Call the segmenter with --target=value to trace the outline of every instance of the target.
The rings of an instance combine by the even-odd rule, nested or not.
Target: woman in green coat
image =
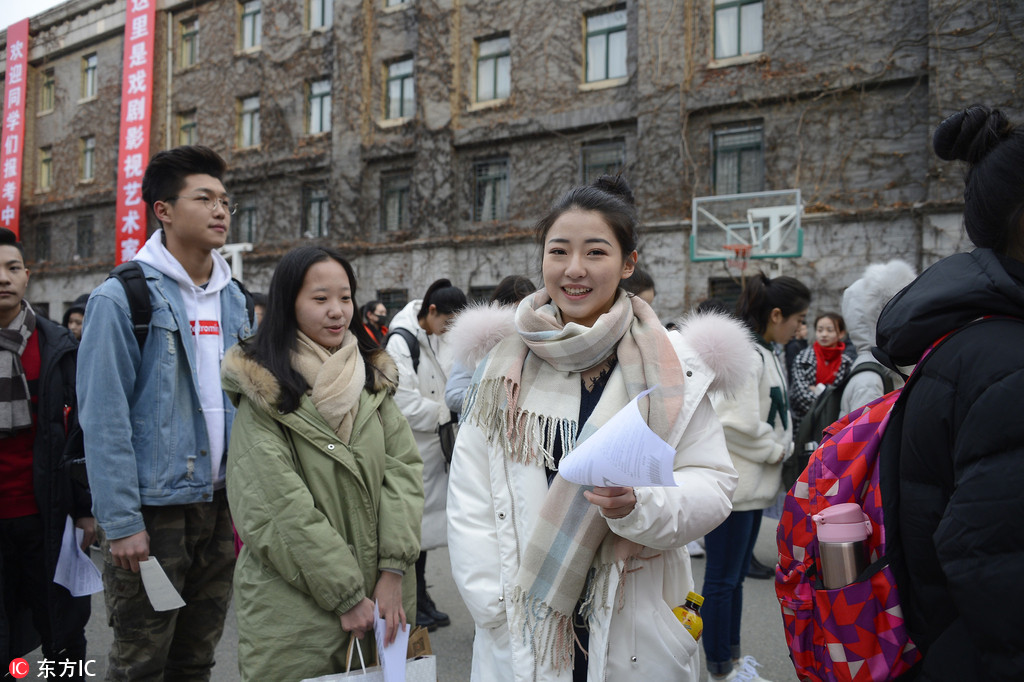
[[[387,642],[393,641],[399,627],[407,628],[407,614],[416,614],[414,564],[419,554],[419,535],[423,504],[422,464],[411,430],[393,402],[398,373],[393,361],[367,338],[357,314],[355,277],[350,265],[337,252],[321,247],[302,247],[288,253],[280,262],[271,281],[267,311],[255,336],[228,351],[222,366],[223,387],[239,409],[232,428],[227,469],[228,498],[234,522],[243,543],[234,574],[234,593],[239,635],[239,664],[242,680],[298,680],[341,671],[350,636],[373,635],[373,601],[387,623]]]

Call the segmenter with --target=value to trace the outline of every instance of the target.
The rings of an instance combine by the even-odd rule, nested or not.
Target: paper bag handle
[[[351,633],[347,650],[346,673],[351,671],[353,644],[358,654],[360,665],[363,671],[363,676],[367,675],[366,667],[361,650],[361,647],[358,640],[353,633]]]

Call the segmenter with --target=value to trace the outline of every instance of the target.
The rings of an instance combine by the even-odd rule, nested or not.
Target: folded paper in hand
[[[675,450],[650,429],[639,412],[638,401],[656,388],[655,387],[643,392],[627,404],[560,461],[559,472],[566,480],[580,485],[601,486],[645,486],[676,487],[673,472]]]

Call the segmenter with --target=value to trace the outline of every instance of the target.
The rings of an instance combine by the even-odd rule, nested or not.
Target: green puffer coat
[[[363,391],[349,444],[341,443],[306,395],[295,412],[281,415],[275,407],[280,387],[271,373],[244,353],[241,343],[226,352],[222,366],[223,387],[238,409],[232,429],[227,466],[227,490],[233,520],[244,543],[234,574],[234,594],[239,636],[239,663],[242,679],[286,682],[343,671],[349,635],[341,629],[340,616],[372,593],[382,568],[404,570],[403,605],[410,626],[415,621],[416,605],[414,564],[420,552],[419,536],[423,504],[422,463],[411,430],[392,399],[398,372],[387,354],[379,351],[371,361],[380,370],[374,392]]]

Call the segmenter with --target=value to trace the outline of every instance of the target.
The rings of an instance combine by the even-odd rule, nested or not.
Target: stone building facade
[[[442,275],[479,297],[508,273],[527,274],[539,283],[540,254],[530,227],[565,189],[605,170],[623,170],[634,188],[644,227],[640,258],[659,286],[655,308],[668,319],[710,294],[734,292],[737,273],[721,264],[689,261],[690,200],[715,193],[800,188],[804,202],[802,258],[758,262],[761,267],[802,278],[815,292],[814,309],[836,308],[842,291],[872,261],[901,257],[920,268],[969,245],[961,229],[960,169],[936,159],[930,150],[931,131],[946,114],[975,102],[1002,107],[1015,119],[1024,118],[1024,5],[1017,0],[628,0],[622,4],[601,0],[158,0],[151,153],[188,141],[209,145],[225,157],[230,168],[225,184],[240,203],[231,241],[254,244],[244,256],[244,280],[252,290],[264,290],[280,254],[309,240],[335,246],[353,258],[363,301],[381,295],[393,310]],[[66,304],[99,283],[113,265],[115,192],[125,0],[73,0],[32,18],[21,228],[33,274],[28,297],[58,319]]]

